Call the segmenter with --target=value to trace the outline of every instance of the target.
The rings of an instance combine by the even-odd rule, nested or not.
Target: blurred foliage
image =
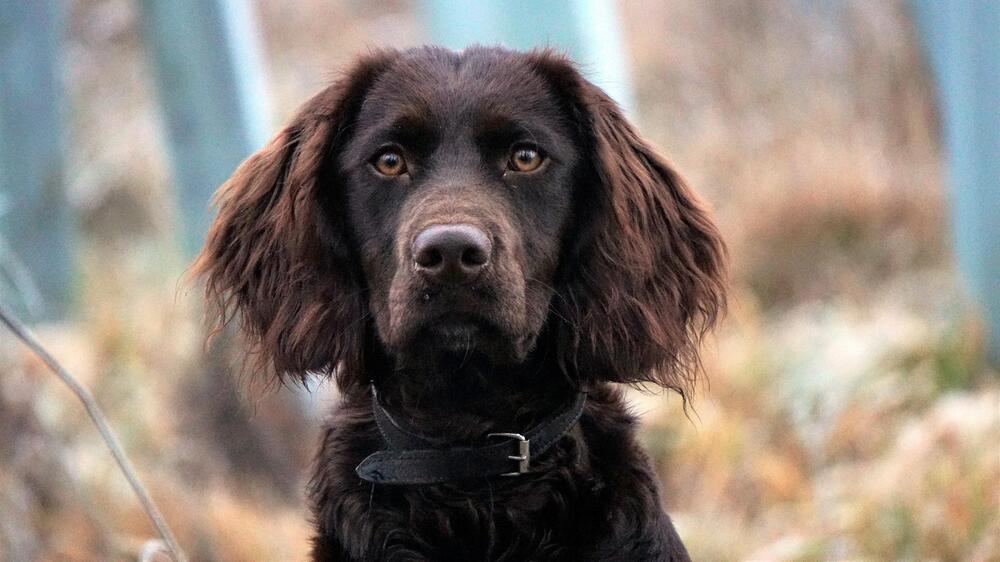
[[[729,319],[704,349],[704,389],[687,416],[676,396],[636,392],[633,400],[645,423],[642,437],[663,478],[665,503],[696,560],[815,560],[853,559],[1000,560],[1000,380],[983,358],[981,327],[961,297],[949,254],[931,90],[903,2],[720,2],[632,0],[620,3],[638,101],[636,119],[712,204],[732,250],[735,300]],[[95,392],[187,550],[197,560],[303,560],[310,532],[302,491],[320,419],[336,398],[325,384],[310,393],[240,391],[249,385],[226,374],[240,352],[222,337],[216,351],[205,353],[197,290],[183,280],[174,209],[149,73],[130,0],[73,0],[65,81],[70,91],[70,187],[82,234],[78,314],[72,321],[40,330],[57,355]],[[153,532],[76,401],[6,334],[0,346],[0,560],[133,559]],[[372,45],[409,46],[426,41],[410,1],[261,0],[257,5],[278,121],[284,118],[348,59]]]

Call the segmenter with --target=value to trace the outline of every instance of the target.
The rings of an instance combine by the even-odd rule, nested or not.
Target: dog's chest
[[[548,466],[543,472],[525,477],[495,478],[476,483],[417,486],[376,486],[369,489],[367,517],[347,527],[345,537],[364,542],[373,560],[559,560],[572,558],[572,547],[580,542],[581,521],[592,521],[602,487],[592,474],[573,464]]]

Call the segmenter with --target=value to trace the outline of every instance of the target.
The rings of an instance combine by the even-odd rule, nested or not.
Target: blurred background
[[[999,3],[989,1],[737,0],[514,1],[207,0],[1,0],[0,25],[0,302],[29,322],[53,353],[95,394],[189,556],[197,560],[303,560],[311,536],[302,494],[321,418],[337,399],[330,384],[316,382],[307,390],[262,388],[230,367],[242,351],[224,337],[207,350],[199,287],[182,276],[210,220],[209,196],[232,170],[344,64],[372,47],[479,43],[561,47],[582,62],[584,72],[610,92],[712,205],[732,253],[733,299],[730,315],[704,347],[705,378],[688,417],[677,395],[633,392],[645,443],[662,477],[665,504],[696,560],[1000,560],[1000,379],[997,372],[1000,284]],[[0,560],[134,560],[154,531],[77,400],[8,332],[0,333]]]

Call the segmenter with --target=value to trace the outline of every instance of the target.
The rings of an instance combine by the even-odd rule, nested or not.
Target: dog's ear
[[[349,71],[306,103],[291,121],[262,149],[244,161],[216,195],[217,214],[204,247],[193,268],[193,274],[204,277],[207,300],[223,326],[235,317],[251,352],[249,366],[256,372],[269,374],[283,381],[290,377],[304,379],[308,373],[335,374],[342,387],[349,385],[362,370],[363,341],[361,324],[365,306],[343,234],[341,196],[334,155],[367,90],[396,55],[388,50],[360,59]]]
[[[672,167],[636,132],[613,100],[583,78],[566,58],[544,51],[532,54],[534,67],[549,80],[579,130],[590,169],[581,175],[579,221],[585,233],[566,272],[562,299],[556,302],[566,320],[558,335],[563,361],[570,364],[582,379],[634,383],[651,382],[688,395],[699,369],[697,345],[725,308],[725,247],[705,207]]]

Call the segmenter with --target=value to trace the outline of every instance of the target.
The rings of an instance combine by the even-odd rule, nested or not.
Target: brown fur
[[[678,175],[634,130],[611,99],[581,76],[566,59],[547,50],[525,53],[475,47],[460,54],[428,47],[404,52],[382,51],[363,58],[331,86],[316,95],[266,147],[243,163],[218,194],[219,213],[195,267],[223,324],[236,316],[254,356],[253,370],[280,378],[334,375],[346,399],[327,425],[311,489],[317,535],[315,559],[348,560],[416,559],[593,560],[685,559],[687,554],[662,511],[653,472],[633,437],[634,423],[612,383],[655,383],[687,395],[696,379],[698,340],[714,323],[724,307],[724,247],[703,205]],[[590,389],[591,399],[580,423],[523,477],[416,487],[373,487],[354,476],[353,467],[382,444],[373,424],[366,389],[374,381],[401,416],[447,443],[473,442],[495,428],[523,428],[547,414],[579,388]],[[505,105],[528,98],[539,132],[552,136],[553,160],[548,176],[494,178],[481,172],[480,157],[470,153],[462,167],[443,160],[388,183],[361,174],[358,154],[384,109],[406,113],[405,130],[419,130],[424,123],[476,121],[471,134],[488,134],[522,109]],[[409,240],[426,225],[470,222],[497,241],[490,267],[468,288],[437,292],[409,267]],[[456,310],[485,323],[482,331],[448,328],[465,337],[465,356],[436,351],[435,338],[416,341],[429,327],[444,325]],[[458,118],[462,104],[444,96],[478,100],[480,111]],[[549,211],[526,199],[542,189],[553,189]],[[394,215],[365,218],[364,208]],[[378,190],[358,187],[378,180]]]

